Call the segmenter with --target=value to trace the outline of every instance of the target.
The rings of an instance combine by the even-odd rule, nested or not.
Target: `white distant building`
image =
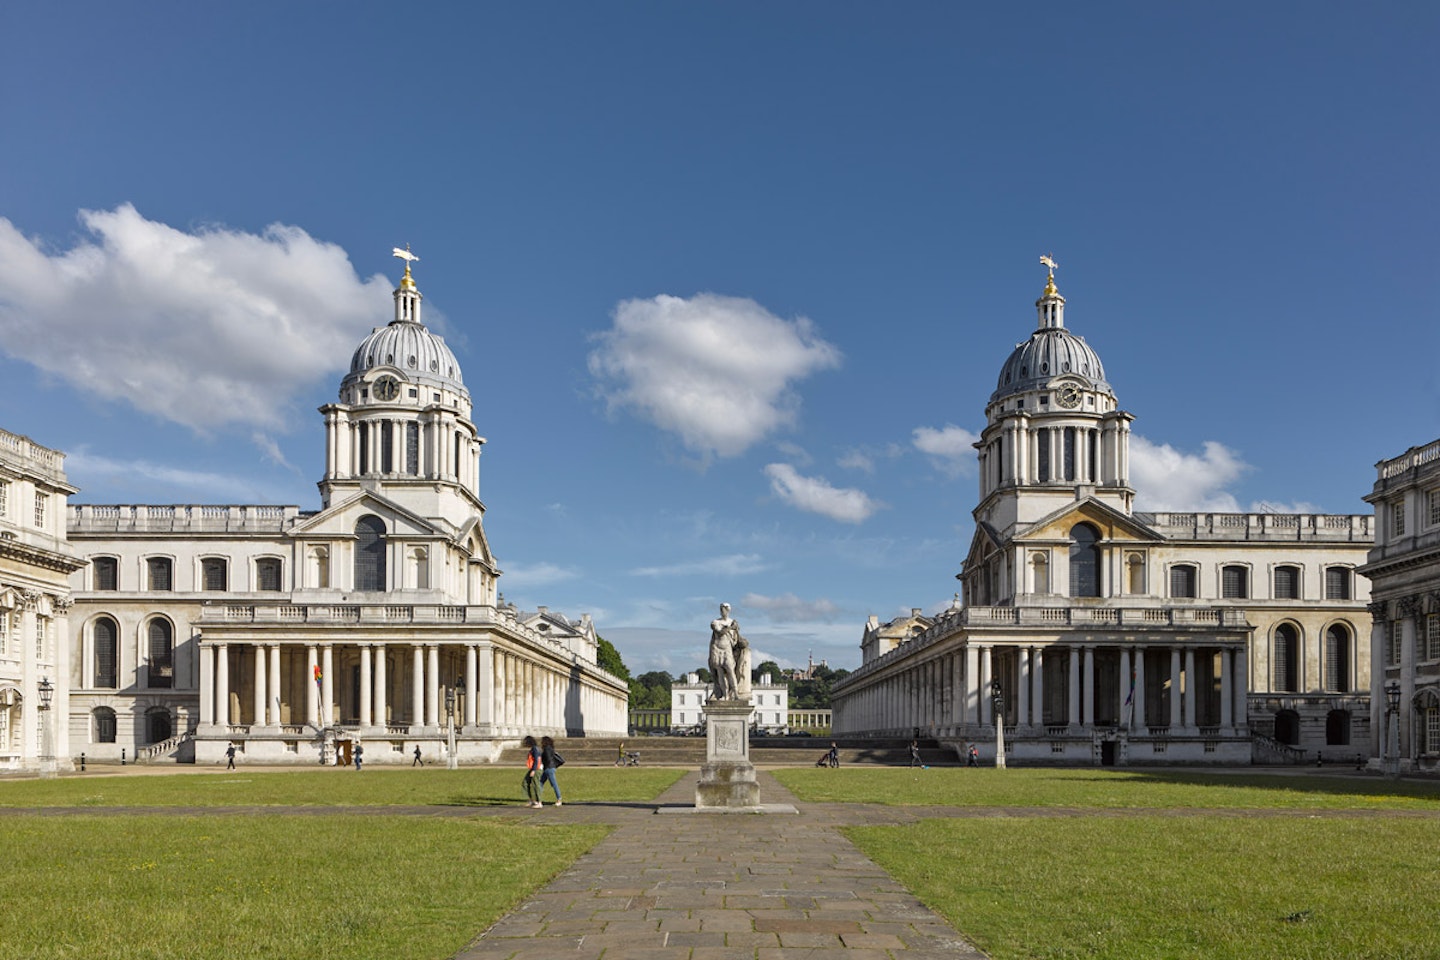
[[[326,457],[318,510],[266,505],[70,505],[69,542],[90,563],[73,563],[68,688],[56,704],[69,723],[69,750],[108,760],[141,754],[216,762],[234,742],[243,761],[314,763],[364,741],[368,762],[407,762],[416,746],[433,759],[441,755],[452,715],[461,760],[488,761],[521,735],[624,735],[628,688],[596,663],[597,633],[587,614],[574,621],[546,609],[527,615],[504,603],[497,590],[501,571],[485,534],[479,489],[481,438],[456,357],[421,321],[421,297],[408,266],[394,299],[394,320],[373,330],[355,350],[334,402],[323,406]],[[57,471],[47,535],[61,542],[64,483]]]
[[[862,637],[863,664],[831,689],[835,735],[927,735],[962,749],[971,740],[993,751],[996,720],[992,690],[1000,693],[1008,755],[1025,761],[1098,764],[1235,763],[1298,757],[1299,751],[1351,758],[1371,743],[1371,645],[1367,642],[1369,581],[1356,575],[1374,541],[1371,516],[1262,513],[1136,512],[1130,477],[1130,414],[1121,409],[1096,351],[1064,326],[1064,302],[1051,277],[1037,303],[1038,324],[1006,359],[985,409],[986,425],[978,443],[979,501],[973,511],[975,530],[961,573],[964,600],[931,618],[916,610],[885,625],[871,617]],[[1177,390],[1186,373],[1183,363],[1172,363]]]
[[[764,674],[752,685],[751,702],[755,710],[751,720],[752,728],[775,734],[782,734],[788,731],[789,701],[788,686],[783,683],[774,683],[769,674]],[[671,722],[672,732],[686,732],[703,725],[705,721],[703,705],[710,698],[712,686],[701,682],[697,673],[689,673],[683,680],[672,683]]]

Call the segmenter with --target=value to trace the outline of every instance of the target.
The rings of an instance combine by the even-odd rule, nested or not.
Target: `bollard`
[[[121,764],[122,766],[126,765],[126,748],[122,748],[121,757]]]
[[[80,768],[81,772],[85,772],[86,768],[86,756],[83,751],[80,756]]]

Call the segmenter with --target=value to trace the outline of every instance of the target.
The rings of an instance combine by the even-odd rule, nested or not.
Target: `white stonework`
[[[479,486],[480,437],[454,354],[421,324],[421,296],[406,266],[391,324],[374,329],[355,352],[335,403],[324,405],[326,463],[319,510],[263,505],[72,505],[67,526],[71,542],[92,564],[72,576],[70,751],[102,759],[173,757],[215,763],[235,743],[241,762],[329,763],[363,740],[367,763],[408,762],[415,746],[436,760],[445,752],[451,703],[461,761],[492,761],[505,743],[523,735],[624,735],[627,686],[596,665],[596,633],[587,615],[575,622],[545,609],[527,615],[502,602],[497,586],[501,571],[485,536]]]
[[[1368,753],[1376,767],[1389,760],[1392,772],[1433,772],[1440,767],[1440,439],[1377,464],[1377,478],[1371,493],[1363,498],[1375,506],[1376,542],[1360,572],[1371,580],[1371,657],[1375,667],[1370,682],[1372,735]],[[1386,687],[1398,694],[1393,713],[1389,708]]]
[[[832,689],[835,735],[931,735],[961,750],[970,742],[993,751],[992,683],[1000,682],[1008,757],[1027,761],[1108,764],[1261,762],[1323,752],[1336,760],[1366,749],[1370,734],[1370,648],[1363,638],[1369,583],[1355,574],[1374,538],[1367,515],[1136,513],[1129,473],[1130,414],[1120,410],[1097,353],[1064,326],[1064,303],[1051,277],[1037,305],[1039,326],[1007,359],[986,409],[987,425],[978,443],[980,500],[973,512],[976,529],[961,575],[964,600],[930,620],[918,611],[885,625],[872,616],[862,639],[863,665]]]
[[[754,712],[749,719],[753,729],[780,735],[788,731],[789,701],[788,685],[775,682],[769,674],[763,674],[752,686],[749,699]],[[705,722],[704,704],[712,695],[712,685],[701,682],[697,674],[689,673],[683,680],[672,683],[671,728],[673,732],[688,732],[702,729]]]
[[[71,601],[69,576],[83,566],[66,541],[64,514],[67,498],[77,491],[65,481],[62,453],[39,446],[25,437],[0,431],[0,769],[39,769],[41,762],[69,756],[69,732],[63,720],[68,711],[72,663],[67,642]],[[49,683],[51,704],[45,709],[40,690]]]

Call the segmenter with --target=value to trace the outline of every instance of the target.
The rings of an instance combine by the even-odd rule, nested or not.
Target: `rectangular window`
[[[222,592],[227,589],[227,563],[224,559],[216,558],[202,559],[202,589],[206,591],[215,591]]]
[[[394,466],[394,441],[392,424],[388,421],[381,423],[380,448],[380,471],[387,474],[393,472]]]
[[[1440,660],[1440,614],[1432,613],[1426,619],[1427,653],[1425,659],[1431,661]]]
[[[1076,446],[1075,427],[1065,427],[1063,434],[1063,448],[1064,480],[1073,482],[1076,478]]]
[[[1039,429],[1037,433],[1037,481],[1043,483],[1050,481],[1050,429]]]
[[[1225,566],[1222,571],[1222,598],[1248,598],[1248,568],[1241,566]]]
[[[44,529],[46,525],[46,517],[48,498],[46,494],[36,491],[34,505],[34,524],[37,528]]]
[[[1428,517],[1428,521],[1430,526],[1440,525],[1440,489],[1429,491],[1427,495]]]
[[[169,591],[173,590],[171,572],[171,561],[167,558],[149,558],[147,562],[147,589],[151,591]]]
[[[1425,752],[1434,753],[1440,750],[1440,710],[1432,706],[1425,711],[1425,725],[1426,737]]]
[[[93,589],[99,591],[113,591],[118,590],[118,561],[112,557],[98,557],[92,559]]]
[[[1388,634],[1386,648],[1386,664],[1390,666],[1397,666],[1401,663],[1402,635],[1402,620],[1388,623]]]
[[[8,481],[0,481],[0,518],[4,518],[7,514],[9,494],[9,487],[10,485]]]
[[[280,560],[273,558],[263,558],[256,561],[257,584],[258,590],[270,592],[281,590],[281,577],[282,569]]]
[[[419,424],[413,422],[406,424],[406,474],[416,477],[419,473]]]
[[[1405,516],[1404,501],[1403,500],[1390,504],[1390,517],[1391,535],[1397,537],[1405,535]]]
[[[1196,572],[1193,566],[1173,566],[1170,571],[1170,596],[1178,598],[1196,598]]]
[[[9,624],[10,614],[8,610],[0,609],[0,656],[5,656],[7,651],[7,641],[9,634]],[[1,744],[6,741],[0,741]]]
[[[1275,568],[1274,577],[1274,599],[1300,599],[1300,569],[1289,565]]]
[[[1325,582],[1325,595],[1327,600],[1350,600],[1350,569],[1343,567],[1330,567],[1326,569]]]

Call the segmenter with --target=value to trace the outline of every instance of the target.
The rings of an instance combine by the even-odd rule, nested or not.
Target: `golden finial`
[[[410,267],[412,261],[417,261],[421,258],[411,252],[408,242],[403,252],[399,247],[393,248],[392,256],[406,260],[405,272],[401,282],[401,289],[415,289],[416,285],[413,280]]]
[[[1057,295],[1058,291],[1054,283],[1054,272],[1058,267],[1051,254],[1047,254],[1040,257],[1040,263],[1048,268],[1047,284],[1042,296],[1047,297]]]

